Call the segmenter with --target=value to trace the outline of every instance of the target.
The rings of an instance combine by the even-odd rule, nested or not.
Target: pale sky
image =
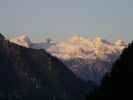
[[[133,0],[0,0],[0,32],[10,36],[18,35],[24,32],[28,34],[32,39],[36,41],[40,41],[44,39],[46,37],[50,37],[56,40],[60,39],[64,39],[73,35],[79,34],[85,36],[93,37],[98,36],[111,40],[122,39],[126,41],[130,41],[133,40]]]

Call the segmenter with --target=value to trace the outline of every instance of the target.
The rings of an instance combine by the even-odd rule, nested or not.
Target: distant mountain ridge
[[[63,42],[62,41],[58,43],[55,45],[54,45],[48,49],[48,51],[59,58],[66,59],[80,58],[87,59],[87,58],[90,59],[90,58],[92,59],[96,59],[98,57],[103,60],[106,59],[106,60],[110,60],[112,59],[107,59],[109,54],[120,52],[121,52],[121,50],[125,48],[126,44],[121,40],[116,41],[116,43],[112,43],[105,40],[100,37],[97,37],[93,39],[86,38],[78,36],[75,36],[70,39]]]

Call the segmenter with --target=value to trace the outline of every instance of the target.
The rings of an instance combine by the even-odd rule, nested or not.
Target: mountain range
[[[34,43],[25,35],[21,35],[23,36],[17,36],[19,37],[8,39],[12,42],[25,47],[30,48],[39,49],[43,49],[50,53],[52,55],[56,57],[62,61],[76,76],[86,82],[91,81],[95,82],[98,86],[100,84],[102,79],[105,74],[105,73],[110,72],[112,64],[114,63],[121,53],[122,51],[127,45],[124,41],[120,40],[118,40],[114,43],[108,41],[101,38],[102,37],[91,38],[78,36],[74,36],[70,38],[63,41],[56,42],[49,39],[44,40],[42,43]]]
[[[24,47],[11,42],[2,35],[0,33],[0,100],[83,100],[86,98],[83,96],[89,93],[96,87],[95,83],[91,82],[85,82],[75,76],[72,71],[63,64],[60,60],[48,53],[43,49],[38,49],[40,50]]]
[[[132,99],[132,92],[131,92],[133,88],[132,83],[132,77],[133,71],[132,64],[132,60],[133,52],[132,54],[133,47],[133,43],[128,45],[119,39],[116,43],[112,43],[103,39],[99,37],[92,39],[84,38],[86,37],[75,36],[70,39],[63,41],[58,42],[54,42],[48,39],[45,43],[50,46],[46,48],[43,47],[39,48],[40,45],[33,48],[32,45],[38,45],[38,43],[33,43],[27,36],[23,36],[23,38],[19,39],[20,43],[15,42],[15,39],[18,39],[18,37],[13,40],[7,39],[2,35],[0,33],[0,94],[0,100],[60,100],[96,100],[101,99],[103,100],[121,98]],[[25,43],[20,42],[24,39]],[[89,52],[90,48],[93,51]],[[67,57],[62,56],[64,55],[68,55]],[[97,80],[96,78],[100,78]],[[89,42],[87,41],[92,40]],[[102,75],[99,77],[97,76]],[[99,86],[97,85],[102,84]]]

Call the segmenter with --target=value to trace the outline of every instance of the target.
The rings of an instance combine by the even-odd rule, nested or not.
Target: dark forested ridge
[[[118,60],[116,62],[113,66],[111,73],[106,75],[106,77],[104,77],[102,84],[100,88],[95,91],[97,92],[91,93],[93,94],[89,96],[88,95],[87,100],[106,100],[110,99],[112,100],[116,99],[120,100],[122,98],[126,100],[132,100],[133,98],[133,42],[130,44],[129,44],[128,48],[125,48],[125,49]]]
[[[25,48],[12,43],[11,43],[7,40],[0,33],[0,100],[84,100],[84,95],[91,91],[95,85],[90,82],[86,83],[83,82],[79,79],[61,62],[56,58],[47,53],[46,51],[42,50],[37,50],[29,48]]]

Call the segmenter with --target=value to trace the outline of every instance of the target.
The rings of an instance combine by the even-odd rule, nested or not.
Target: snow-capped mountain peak
[[[32,42],[28,36],[24,34],[13,38],[10,38],[9,41],[24,47],[38,49],[45,49],[45,50],[50,47],[50,46],[55,44],[56,42],[57,41],[53,41],[53,40],[49,38],[45,38],[45,39],[41,41],[43,42]]]
[[[78,35],[76,36],[74,36],[69,39],[68,38],[69,42],[77,44],[85,44],[91,41],[89,38],[82,37]]]
[[[119,40],[117,44],[114,44],[105,40],[100,37],[97,37],[93,39],[83,37],[79,36],[73,36],[73,37],[63,42],[60,42],[54,45],[49,48],[48,49],[49,52],[58,57],[63,59],[67,59],[80,58],[78,57],[82,58],[86,58],[84,59],[88,58],[91,59],[89,58],[96,59],[98,57],[100,57],[101,60],[107,60],[106,57],[110,61],[109,57],[106,56],[110,55],[109,56],[113,54],[117,53],[117,51],[121,51],[122,48],[125,47],[125,44],[121,44],[124,43],[120,41]]]
[[[86,81],[90,81],[89,80],[96,82],[98,85],[100,82],[100,81],[106,72],[109,72],[111,68],[111,64],[113,64],[119,56],[121,52],[126,46],[123,41],[119,40],[115,43],[112,43],[101,38],[102,37],[97,37],[92,39],[84,37],[79,36],[75,36],[65,41],[57,43],[49,48],[48,49],[47,51],[51,53],[54,57],[55,56],[63,61],[77,76]]]
[[[29,39],[27,35],[24,35],[26,34],[13,38],[12,38],[8,40],[19,45],[29,48],[31,44],[31,40]]]

